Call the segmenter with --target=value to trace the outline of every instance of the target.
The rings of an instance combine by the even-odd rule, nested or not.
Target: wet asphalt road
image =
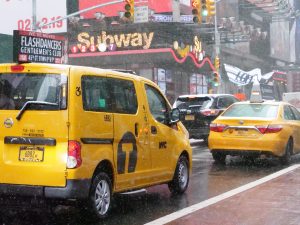
[[[66,206],[50,207],[49,204],[31,203],[26,203],[21,205],[17,204],[11,207],[1,204],[0,208],[1,212],[0,219],[0,224],[25,225],[33,224],[39,225],[43,224],[56,225],[74,224],[79,225],[92,224],[99,224],[111,225],[115,224],[130,225],[137,225],[144,224],[158,218],[225,192],[260,178],[277,171],[283,168],[276,159],[258,159],[254,162],[249,162],[238,157],[228,157],[226,161],[226,165],[215,164],[206,146],[200,141],[193,143],[193,171],[188,190],[183,196],[172,196],[169,191],[167,185],[160,185],[149,188],[142,192],[130,195],[121,195],[115,196],[115,200],[113,206],[110,217],[102,221],[93,220],[89,215],[81,211],[75,207]],[[300,163],[300,157],[295,156],[292,163]]]

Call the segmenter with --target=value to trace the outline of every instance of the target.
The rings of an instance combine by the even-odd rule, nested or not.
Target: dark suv
[[[179,108],[181,115],[181,120],[184,125],[189,132],[190,138],[201,139],[207,140],[209,133],[209,126],[212,121],[222,112],[229,106],[233,103],[239,101],[239,100],[232,95],[226,94],[200,94],[196,95],[183,95],[178,97],[173,106]]]

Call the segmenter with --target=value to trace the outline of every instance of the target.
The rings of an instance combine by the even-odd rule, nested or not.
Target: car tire
[[[219,152],[212,152],[212,156],[215,161],[215,162],[225,164],[226,160],[226,155]]]
[[[282,165],[289,165],[291,161],[291,156],[293,153],[293,140],[290,138],[287,143],[285,148],[285,152],[283,156],[280,157],[280,161]]]
[[[178,160],[174,175],[172,181],[168,183],[168,185],[169,189],[172,194],[180,194],[184,193],[188,186],[189,182],[189,164],[187,158],[184,156],[180,156]]]
[[[102,219],[108,216],[109,212],[111,208],[112,196],[112,184],[110,179],[106,173],[102,172],[100,172],[94,177],[91,188],[89,198],[89,208],[92,215],[98,218]]]

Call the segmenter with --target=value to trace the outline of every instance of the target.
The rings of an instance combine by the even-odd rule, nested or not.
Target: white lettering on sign
[[[152,21],[155,22],[173,22],[173,16],[171,15],[155,14],[152,17]],[[180,22],[183,23],[193,23],[193,16],[191,15],[181,15],[180,18]]]
[[[146,33],[139,33],[117,34],[107,34],[106,31],[101,31],[101,35],[94,37],[96,36],[90,36],[90,34],[86,32],[81,32],[83,33],[78,34],[78,42],[77,46],[80,50],[82,46],[86,46],[88,49],[92,45],[93,45],[97,47],[102,43],[106,43],[109,47],[109,45],[114,44],[119,48],[132,46],[133,47],[141,47],[144,49],[149,49],[151,45],[154,36],[154,32]]]

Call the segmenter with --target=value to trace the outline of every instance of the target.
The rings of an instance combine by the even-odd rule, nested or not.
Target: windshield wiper
[[[57,103],[53,103],[42,101],[27,101],[23,106],[20,111],[16,117],[17,120],[20,120],[23,114],[29,105],[45,105],[58,106],[58,104]]]

